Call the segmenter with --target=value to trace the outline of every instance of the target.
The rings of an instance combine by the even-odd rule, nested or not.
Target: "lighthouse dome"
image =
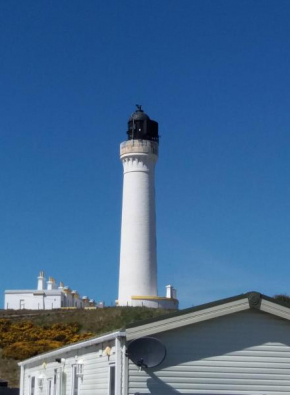
[[[141,140],[149,140],[154,141],[158,143],[159,141],[158,128],[158,124],[156,121],[150,120],[149,116],[142,110],[141,105],[137,105],[137,109],[130,117],[128,121],[128,128],[127,132],[128,136],[128,140],[132,140],[136,139]]]
[[[150,119],[148,115],[141,109],[141,105],[137,105],[137,110],[133,113],[131,115],[129,119],[129,122],[134,120],[135,121],[141,121],[148,120]]]

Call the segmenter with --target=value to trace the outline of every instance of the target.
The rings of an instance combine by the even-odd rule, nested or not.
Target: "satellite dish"
[[[162,363],[166,356],[166,349],[164,345],[158,339],[151,337],[144,337],[135,340],[129,343],[127,350],[127,356],[138,366],[142,368],[152,368],[157,366]]]

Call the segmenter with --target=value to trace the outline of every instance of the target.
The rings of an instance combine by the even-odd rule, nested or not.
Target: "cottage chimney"
[[[45,272],[41,271],[38,277],[38,278],[37,290],[44,290],[44,286],[45,282],[44,273]]]

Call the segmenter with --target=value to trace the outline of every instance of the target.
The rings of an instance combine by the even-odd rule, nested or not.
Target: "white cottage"
[[[56,350],[21,362],[21,376],[20,395],[139,395],[144,394],[167,395],[175,394],[246,395],[284,395],[290,393],[290,308],[273,299],[255,292],[245,294],[188,309],[158,318],[129,325],[126,329]],[[157,339],[166,347],[166,356],[162,363],[154,368],[140,368],[131,361],[126,352],[129,343],[135,339],[149,336]]]
[[[47,310],[63,308],[84,308],[95,307],[96,303],[93,299],[90,299],[86,296],[80,297],[79,293],[75,290],[71,290],[69,286],[65,286],[61,281],[58,287],[55,280],[53,277],[49,277],[45,288],[45,281],[44,272],[41,271],[37,279],[37,289],[21,290],[5,290],[4,309],[11,309],[16,310],[20,309],[39,310]]]

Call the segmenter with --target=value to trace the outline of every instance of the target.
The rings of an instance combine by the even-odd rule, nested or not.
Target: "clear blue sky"
[[[158,121],[161,136],[160,153],[156,176],[159,291],[163,295],[168,282],[177,287],[181,308],[252,290],[269,294],[290,293],[290,192],[289,188],[290,64],[290,1],[161,0],[121,1],[80,0],[32,1],[1,0],[0,5],[0,204],[0,301],[2,307],[4,289],[35,289],[38,272],[42,270],[85,295],[110,304],[117,298],[122,186],[122,167],[119,161],[119,144],[126,139],[127,119],[140,102],[151,118]]]

